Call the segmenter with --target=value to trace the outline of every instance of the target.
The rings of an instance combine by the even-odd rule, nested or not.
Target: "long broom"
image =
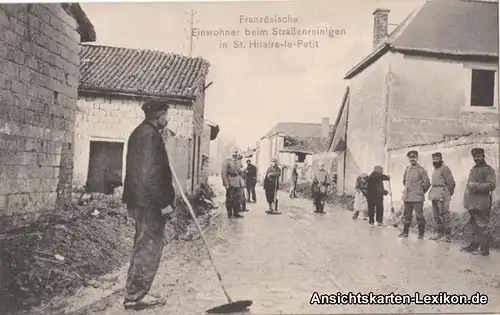
[[[250,305],[254,302],[250,300],[245,300],[233,301],[226,290],[221,276],[211,252],[210,247],[201,227],[199,224],[194,211],[183,190],[179,180],[173,168],[172,164],[170,164],[171,171],[176,184],[181,195],[183,200],[188,208],[190,213],[203,240],[208,253],[209,258],[213,266],[218,278],[221,287],[227,299],[228,303],[212,308],[206,311],[209,314],[224,314],[229,313],[242,312],[246,310]]]
[[[393,204],[393,197],[392,193],[391,184],[390,180],[388,181],[389,195],[390,199],[391,209],[390,221],[392,222],[392,226],[396,228],[398,227],[398,223],[396,220],[396,215],[395,210]]]

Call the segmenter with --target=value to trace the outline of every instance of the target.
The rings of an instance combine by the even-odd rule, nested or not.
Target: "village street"
[[[398,238],[396,228],[369,228],[367,222],[362,220],[352,221],[350,212],[330,206],[324,216],[312,214],[310,201],[302,199],[289,200],[284,192],[280,195],[283,215],[268,216],[264,213],[263,192],[258,188],[258,204],[248,204],[251,211],[245,213],[245,219],[228,221],[223,209],[207,233],[229,292],[234,300],[249,299],[254,301],[251,310],[251,314],[310,313],[411,312],[445,312],[500,311],[500,276],[498,272],[500,254],[494,251],[487,257],[466,254],[459,251],[459,244],[438,243],[430,240],[417,240],[415,233],[407,239]],[[136,314],[200,314],[205,310],[226,302],[200,239],[172,244],[164,250],[164,257],[152,290],[153,294],[164,296],[168,301],[165,307],[141,311]],[[399,294],[419,292],[423,294],[443,292],[472,295],[477,292],[489,295],[489,304],[484,306],[442,305],[427,306],[419,305],[394,306],[352,305],[308,305],[313,291],[321,293],[352,292],[387,294],[393,292]],[[77,297],[66,300],[70,304],[65,314],[126,314],[121,306],[125,267],[119,274],[109,276],[108,280],[87,289]]]

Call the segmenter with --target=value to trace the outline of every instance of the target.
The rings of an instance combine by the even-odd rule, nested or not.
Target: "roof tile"
[[[210,66],[209,62],[201,58],[192,58],[170,53],[157,51],[93,45],[83,45],[80,54],[81,62],[80,69],[81,73],[79,89],[137,94],[164,97],[181,97],[194,98],[203,90],[206,77]]]

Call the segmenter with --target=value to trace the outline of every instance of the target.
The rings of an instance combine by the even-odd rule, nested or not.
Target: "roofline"
[[[314,152],[313,151],[303,150],[287,149],[280,149],[279,153],[280,152],[297,153],[314,154]]]
[[[166,99],[184,104],[188,104],[192,105],[196,98],[197,97],[175,96],[167,95],[163,95],[155,93],[137,93],[123,92],[117,89],[112,89],[90,88],[78,88],[78,94],[89,95],[96,95],[94,94],[103,95],[110,95],[123,97],[130,98],[147,99],[152,97]]]
[[[299,124],[307,124],[320,126],[323,124],[319,123],[315,123],[297,122],[278,122],[274,127],[269,130],[271,130],[275,128],[280,124],[282,123]],[[269,138],[276,135],[281,133],[284,136],[286,136],[286,133],[280,131],[267,136],[267,133],[258,140],[261,140],[265,138]],[[335,127],[335,125],[331,124],[329,124],[330,129],[332,127],[336,128]],[[292,134],[291,136],[293,136]]]
[[[349,86],[347,86],[342,100],[341,107],[339,110],[335,123],[335,127],[332,133],[331,138],[328,145],[328,151],[330,151],[336,132],[339,127],[340,120],[342,116],[342,114],[346,105],[350,89]]]
[[[388,51],[389,51],[390,47],[387,43],[383,43],[385,44],[379,46],[378,48],[374,50],[366,57],[357,64],[350,70],[346,74],[343,79],[350,79],[362,71],[381,57]]]
[[[449,51],[442,51],[430,49],[418,48],[400,47],[398,46],[393,49],[397,52],[409,54],[428,55],[439,55],[443,56],[464,57],[484,57],[499,58],[499,53],[475,52],[471,52]]]
[[[61,3],[60,5],[67,14],[74,18],[77,23],[77,31],[80,35],[80,42],[96,42],[96,34],[94,26],[91,22],[86,13],[81,7],[79,3]]]

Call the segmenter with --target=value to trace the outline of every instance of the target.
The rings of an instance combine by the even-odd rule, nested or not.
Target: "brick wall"
[[[409,150],[417,150],[419,153],[419,162],[427,171],[430,177],[432,176],[433,167],[432,162],[432,153],[438,151],[443,153],[443,160],[450,168],[457,184],[454,195],[451,202],[450,211],[461,212],[465,211],[463,207],[463,197],[469,172],[474,163],[471,156],[470,150],[474,147],[480,147],[485,148],[486,162],[495,169],[498,179],[499,155],[499,148],[498,137],[491,137],[477,136],[475,137],[463,137],[458,139],[443,141],[437,143],[392,150],[389,151],[390,161],[388,172],[391,177],[392,188],[396,210],[402,203],[401,199],[403,190],[402,182],[404,170],[409,164],[406,154]],[[426,200],[426,206],[431,206],[430,201]]]
[[[60,205],[71,198],[71,181],[74,155],[73,136],[79,72],[79,49],[80,35],[76,32],[77,23],[59,5],[53,4],[0,4],[0,104],[0,215],[15,216],[16,219],[33,218],[39,214],[54,211]]]
[[[385,138],[386,132],[386,124],[385,120],[386,114],[386,76],[388,72],[389,59],[391,55],[386,54],[362,72],[353,78],[350,83],[349,106],[349,116],[347,129],[347,141],[345,187],[344,187],[346,194],[353,195],[356,177],[363,172],[369,172],[375,164],[385,165],[386,160]]]
[[[78,112],[76,116],[75,154],[75,161],[73,186],[78,189],[86,183],[88,171],[90,148],[90,141],[113,141],[126,143],[131,133],[144,119],[144,114],[141,108],[142,101],[125,98],[113,98],[81,95],[78,101]],[[171,104],[168,113],[168,128],[176,134],[173,138],[165,135],[168,154],[174,165],[177,174],[186,189],[191,156],[191,141],[193,126],[193,111],[185,105]],[[127,149],[125,144],[123,159],[122,179],[125,175],[125,158]]]
[[[498,130],[498,108],[475,108],[470,106],[471,72],[470,66],[478,66],[498,70],[498,64],[472,63],[465,62],[440,60],[429,58],[404,56],[400,54],[391,56],[390,95],[390,115],[388,127],[388,147],[392,148],[432,142],[443,139],[443,135],[462,135],[471,132],[487,132]]]

